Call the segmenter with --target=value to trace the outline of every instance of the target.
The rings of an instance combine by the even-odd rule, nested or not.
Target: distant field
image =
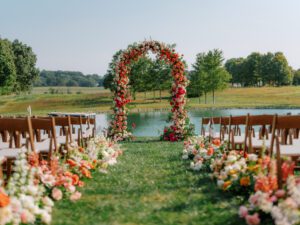
[[[71,111],[86,112],[90,111],[97,112],[109,111],[112,105],[112,97],[110,91],[102,88],[87,88],[77,87],[73,88],[61,87],[53,87],[52,89],[48,87],[34,88],[31,94],[27,94],[6,96],[0,96],[0,114],[26,114],[26,108],[30,105],[34,114],[44,114],[51,111]],[[203,96],[199,105],[199,98],[188,99],[188,108],[300,108],[300,87],[282,87],[278,88],[270,87],[262,88],[233,88],[220,92],[216,93],[216,105],[211,104],[212,101],[210,93],[208,99],[209,104],[204,104],[204,100]],[[161,109],[169,109],[169,103],[168,99],[170,95],[168,91],[162,92],[162,102],[159,98],[159,92],[155,92],[155,100],[153,92],[147,92],[146,99],[144,93],[138,93],[136,100],[132,102],[129,106],[132,110],[141,111]]]

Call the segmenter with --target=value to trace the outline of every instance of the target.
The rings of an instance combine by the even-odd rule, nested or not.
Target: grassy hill
[[[89,111],[100,112],[109,111],[112,105],[112,96],[109,90],[105,90],[102,88],[87,88],[77,87],[73,88],[61,87],[43,87],[34,89],[31,94],[14,95],[6,96],[1,96],[0,101],[0,114],[25,114],[29,104],[35,114],[43,114],[52,111]],[[216,104],[212,105],[212,100],[210,95],[208,95],[208,104],[204,104],[204,98],[201,98],[200,104],[198,98],[192,98],[188,100],[188,108],[277,108],[300,108],[300,86],[298,87],[282,87],[244,88],[231,88],[221,92],[216,93]],[[170,95],[167,91],[162,93],[162,100],[159,99],[159,92],[155,93],[156,98],[154,98],[154,92],[148,92],[145,99],[145,93],[138,93],[136,99],[130,105],[131,110],[139,110],[143,111],[161,109],[169,109],[169,104],[168,99]]]

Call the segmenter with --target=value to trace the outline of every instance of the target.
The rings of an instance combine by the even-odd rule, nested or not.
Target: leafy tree
[[[8,94],[12,92],[16,81],[16,70],[14,62],[14,57],[11,44],[8,40],[0,39],[0,94]]]
[[[274,82],[276,86],[288,85],[292,84],[293,78],[293,74],[283,53],[279,52],[275,53],[273,62],[274,72]]]
[[[242,67],[245,60],[244,58],[233,58],[226,61],[225,66],[226,70],[231,74],[232,78],[231,80],[232,86],[235,84],[243,84],[243,67]]]
[[[300,69],[299,69],[295,71],[292,72],[294,72],[293,83],[295,85],[300,85]]]
[[[207,103],[207,92],[209,92],[209,89],[207,85],[207,74],[204,68],[205,53],[198,53],[196,57],[196,62],[192,65],[193,69],[190,73],[190,84],[188,87],[188,92],[190,96],[193,95],[191,96],[199,97],[199,104],[200,102],[200,98],[203,94],[204,92],[205,96],[205,103]]]
[[[215,104],[215,91],[220,90],[222,90],[226,88],[228,83],[231,78],[230,74],[229,74],[223,66],[223,64],[222,64],[224,60],[222,51],[217,49],[212,50],[214,51],[210,51],[205,55],[203,65],[203,69],[206,74],[206,84],[208,88],[208,90],[212,92],[213,96],[213,104]]]
[[[14,61],[16,69],[16,74],[17,74],[16,78],[15,91],[19,92],[26,91],[30,91],[32,88],[33,84],[37,78],[39,74],[39,72],[37,68],[36,67],[36,63],[37,59],[35,54],[33,53],[32,48],[21,42],[17,40],[16,40],[12,42],[12,47],[14,54]]]

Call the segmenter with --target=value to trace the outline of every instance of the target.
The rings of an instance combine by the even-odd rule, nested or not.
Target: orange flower
[[[209,156],[213,155],[214,151],[215,150],[211,147],[210,147],[207,152],[208,157]]]
[[[82,175],[88,178],[92,178],[91,173],[88,169],[84,168],[81,168],[81,171]]]
[[[220,146],[221,143],[219,138],[215,138],[217,139],[213,139],[212,143],[217,146]]]
[[[71,172],[67,171],[63,174],[68,177],[72,177],[73,175]]]
[[[84,182],[79,180],[78,183],[79,188],[80,187],[84,187],[85,183]]]
[[[263,192],[268,192],[273,190],[277,190],[278,186],[276,177],[258,177],[255,184],[255,191],[259,191],[259,190]]]
[[[68,159],[67,162],[71,167],[75,167],[77,164],[74,160],[70,159]]]
[[[248,176],[244,177],[243,176],[240,180],[240,185],[243,186],[249,186],[250,184],[250,177]]]
[[[5,206],[9,205],[10,201],[10,199],[4,192],[3,194],[0,190],[0,207],[7,207]]]
[[[233,183],[231,181],[227,181],[225,182],[224,182],[223,186],[223,190],[225,190]]]
[[[72,183],[73,185],[77,185],[79,181],[79,176],[77,174],[73,174],[72,177]]]
[[[84,148],[80,147],[78,148],[79,152],[83,153],[85,150]]]

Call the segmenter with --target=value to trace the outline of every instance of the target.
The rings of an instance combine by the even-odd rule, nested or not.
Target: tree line
[[[130,77],[129,85],[131,93],[134,99],[136,98],[136,92],[144,92],[144,93],[146,99],[147,92],[152,91],[155,99],[155,91],[159,91],[159,96],[161,100],[161,92],[164,90],[170,90],[172,82],[171,70],[170,66],[164,60],[160,60],[146,55],[142,57],[137,61],[132,63],[128,76]],[[114,55],[112,61],[109,65],[109,68],[104,76],[103,86],[107,89],[114,91],[117,87],[115,86],[113,81],[115,68],[116,63],[122,51],[120,50]]]
[[[31,47],[23,43],[18,40],[11,41],[7,39],[3,39],[2,40],[0,36],[0,95],[7,94],[25,92],[30,91],[32,87],[34,82],[39,75],[39,71],[36,67],[37,58],[33,51]]]
[[[39,78],[35,81],[34,85],[37,86],[56,86],[77,87],[92,87],[103,86],[103,77],[100,76],[96,74],[88,74],[86,75],[81,72],[73,71],[54,71],[42,70],[40,73]]]
[[[270,53],[262,54],[257,52],[253,52],[245,58],[233,58],[226,61],[225,66],[226,70],[233,76],[230,82],[234,85],[243,87],[256,86],[275,86],[292,85],[292,84],[299,85],[299,72],[293,70],[291,66],[290,67],[286,58],[282,52]]]

